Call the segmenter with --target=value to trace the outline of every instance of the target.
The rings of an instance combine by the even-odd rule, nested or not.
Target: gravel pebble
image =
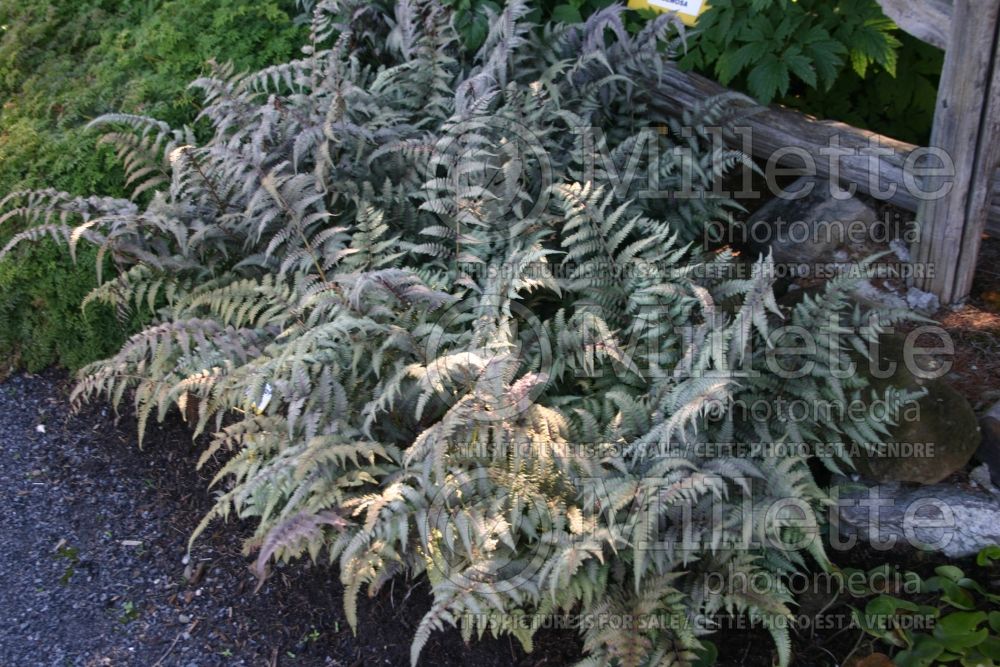
[[[342,588],[334,568],[302,561],[276,570],[259,591],[242,546],[254,526],[236,521],[209,527],[187,555],[187,539],[213,502],[207,487],[215,469],[195,470],[202,443],[193,443],[185,425],[177,419],[149,426],[142,450],[138,449],[135,420],[127,413],[117,421],[111,410],[97,402],[72,415],[67,394],[73,384],[60,372],[12,376],[0,385],[0,606],[0,667],[131,665],[146,667],[236,667],[254,665],[345,666],[409,664],[409,640],[430,603],[426,589],[400,580],[359,604],[360,635],[352,634],[342,610]],[[423,664],[492,666],[528,664],[567,664],[581,657],[575,632],[539,634],[534,654],[526,655],[508,638],[464,644],[455,630],[435,634],[424,650]]]

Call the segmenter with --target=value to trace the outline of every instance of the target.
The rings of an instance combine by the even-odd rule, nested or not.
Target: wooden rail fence
[[[750,148],[754,156],[801,168],[803,152],[816,157],[813,163],[819,176],[831,177],[830,146],[845,153],[835,161],[839,182],[869,194],[879,188],[881,197],[916,214],[920,236],[911,249],[913,260],[929,268],[914,279],[917,287],[934,293],[946,304],[960,303],[969,295],[982,235],[987,231],[1000,237],[1000,95],[1000,0],[878,0],[886,13],[903,30],[946,51],[930,144],[949,155],[955,170],[945,175],[928,170],[938,165],[922,162],[926,149],[839,122],[820,120],[774,105],[741,121],[753,139],[745,146],[746,134],[730,134],[726,138],[735,148]],[[651,87],[657,109],[670,115],[706,99],[729,91],[722,86],[697,74],[683,72],[668,64],[658,84]],[[942,192],[933,198],[916,197],[914,192]]]

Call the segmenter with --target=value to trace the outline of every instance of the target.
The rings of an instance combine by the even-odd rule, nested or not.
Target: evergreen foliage
[[[304,34],[304,27],[295,25],[296,6],[292,0],[21,0],[0,4],[0,196],[26,188],[53,187],[80,195],[95,192],[120,196],[128,192],[110,146],[96,146],[99,135],[85,128],[89,120],[115,109],[148,114],[178,125],[192,122],[199,110],[197,94],[187,89],[188,82],[206,70],[206,62],[214,58],[252,69],[292,57]],[[34,371],[56,363],[74,369],[110,354],[140,325],[139,316],[122,322],[100,304],[81,312],[79,301],[96,283],[93,250],[83,250],[87,260],[67,266],[61,250],[50,242],[20,249],[0,270],[0,376],[21,366]],[[20,229],[9,225],[0,232],[0,246]]]

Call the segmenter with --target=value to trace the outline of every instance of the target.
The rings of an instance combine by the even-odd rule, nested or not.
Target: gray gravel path
[[[302,563],[277,569],[258,593],[241,545],[251,527],[237,523],[215,524],[196,543],[190,564],[183,561],[188,537],[212,502],[206,489],[212,471],[194,471],[199,450],[180,421],[150,426],[142,451],[137,448],[134,420],[126,416],[117,423],[107,406],[95,405],[74,416],[69,410],[67,377],[55,372],[15,376],[0,384],[0,667],[131,665],[143,667],[275,666],[408,665],[410,639],[429,602],[425,590],[400,580],[374,598],[362,600],[359,610],[361,630],[355,638],[342,615],[342,589],[333,568]],[[507,638],[464,645],[456,631],[435,634],[423,652],[426,665],[564,665],[580,658],[576,633],[541,633],[532,654],[526,655]]]
[[[4,610],[0,632],[0,665],[155,665],[263,664],[271,647],[252,641],[236,642],[240,622],[231,620],[229,600],[220,600],[219,591],[252,587],[251,575],[210,567],[221,554],[210,545],[201,545],[190,568],[183,563],[185,532],[194,514],[189,490],[177,486],[171,467],[194,477],[185,453],[192,445],[182,432],[158,430],[159,440],[173,441],[174,453],[158,441],[148,453],[137,451],[132,423],[116,426],[106,407],[71,416],[60,375],[13,377],[0,386],[0,540],[0,609]]]

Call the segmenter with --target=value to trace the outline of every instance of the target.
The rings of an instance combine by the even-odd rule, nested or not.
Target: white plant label
[[[658,9],[673,11],[693,17],[697,17],[701,12],[706,0],[647,0],[649,5]]]

